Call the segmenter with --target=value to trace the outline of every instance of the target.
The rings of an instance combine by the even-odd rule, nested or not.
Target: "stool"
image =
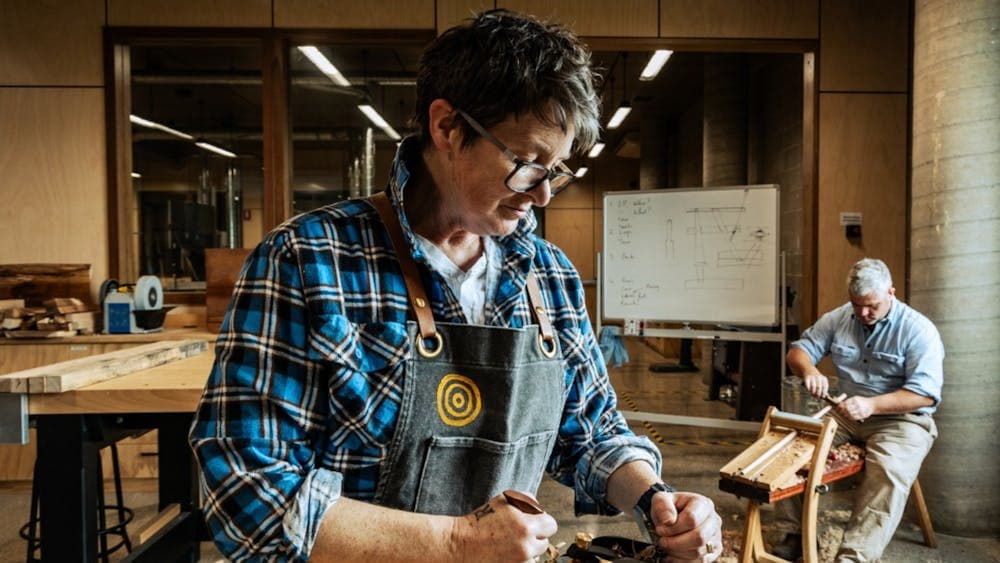
[[[771,407],[766,416],[757,442],[723,469],[719,483],[720,489],[749,499],[743,546],[740,557],[741,563],[748,563],[752,561],[785,562],[785,560],[767,552],[764,547],[760,518],[760,503],[770,503],[804,494],[802,521],[803,563],[818,563],[817,534],[818,496],[830,489],[828,484],[857,474],[864,469],[864,459],[825,461],[838,426],[832,418],[822,423],[821,428],[798,428],[802,430],[812,430],[817,435],[806,440],[813,445],[812,452],[799,446],[798,458],[781,453],[774,438],[782,436],[772,431],[771,418],[788,422],[787,415]],[[761,487],[762,483],[735,478],[731,468],[750,465],[746,461],[756,459],[762,445],[770,448],[766,453],[779,460],[800,459],[812,456],[808,468],[798,469],[799,474],[805,473],[805,479],[788,486],[776,487]],[[910,495],[916,506],[925,544],[932,548],[938,546],[919,481],[914,481]],[[787,469],[783,469],[775,483],[786,483]],[[801,467],[796,460],[791,463]],[[786,437],[782,442],[790,443]],[[790,420],[794,423],[803,421]]]
[[[115,492],[115,504],[109,505],[105,503],[103,470],[100,452],[97,457],[96,483],[98,494],[98,505],[97,509],[98,523],[97,533],[100,541],[100,548],[97,555],[104,563],[108,563],[110,555],[124,546],[128,554],[133,550],[125,527],[134,519],[134,512],[129,508],[124,506],[120,475],[118,454],[116,446],[113,442],[110,446]],[[31,496],[29,521],[21,527],[19,534],[27,543],[26,563],[36,563],[41,561],[35,554],[41,550],[41,536],[38,529],[40,524],[38,486],[39,481],[37,477],[38,465],[36,461]],[[110,511],[117,512],[118,524],[108,525],[106,513]],[[109,546],[108,537],[113,535],[120,538],[117,543]]]

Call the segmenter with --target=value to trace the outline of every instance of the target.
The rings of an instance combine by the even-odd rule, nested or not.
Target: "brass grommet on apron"
[[[540,333],[538,335],[538,344],[542,354],[549,358],[555,357],[558,349],[554,337],[546,337]],[[546,343],[550,344],[551,348],[550,350],[546,348]]]
[[[441,352],[443,348],[443,340],[441,334],[437,332],[435,332],[432,338],[436,341],[436,348],[433,350],[428,350],[425,346],[424,341],[425,339],[418,334],[417,337],[417,347],[420,354],[424,357],[429,359],[438,356]]]

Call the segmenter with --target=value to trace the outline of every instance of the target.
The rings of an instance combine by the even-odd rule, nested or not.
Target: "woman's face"
[[[505,180],[516,166],[498,147],[485,138],[479,137],[471,145],[452,154],[449,160],[450,169],[446,181],[448,186],[441,186],[446,216],[459,219],[462,229],[482,236],[501,236],[513,232],[520,220],[525,217],[533,206],[544,207],[551,199],[550,183],[546,180],[527,192],[517,193],[507,188]],[[531,113],[516,118],[512,117],[487,130],[520,159],[537,163],[550,169],[569,158],[574,137],[572,126],[566,133],[560,127],[543,124]]]

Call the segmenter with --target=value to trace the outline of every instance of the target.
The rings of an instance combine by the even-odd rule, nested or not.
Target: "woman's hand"
[[[482,561],[513,562],[532,561],[535,557],[544,553],[549,545],[548,539],[557,532],[557,523],[548,513],[528,514],[508,503],[503,495],[498,495],[471,513],[455,519],[452,536],[457,561],[477,562]]]

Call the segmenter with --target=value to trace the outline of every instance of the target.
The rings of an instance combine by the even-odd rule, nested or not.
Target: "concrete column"
[[[935,417],[941,434],[921,471],[921,481],[935,528],[943,533],[975,537],[996,535],[1000,528],[1000,435],[994,427],[1000,416],[1000,280],[1000,4],[995,0],[917,0],[915,6],[913,104],[913,128],[909,298],[912,305],[934,321],[942,335],[946,351],[943,401]]]
[[[746,63],[743,56],[732,54],[710,54],[705,56],[704,69],[703,174],[703,185],[707,186],[744,185],[747,178],[747,104]]]

